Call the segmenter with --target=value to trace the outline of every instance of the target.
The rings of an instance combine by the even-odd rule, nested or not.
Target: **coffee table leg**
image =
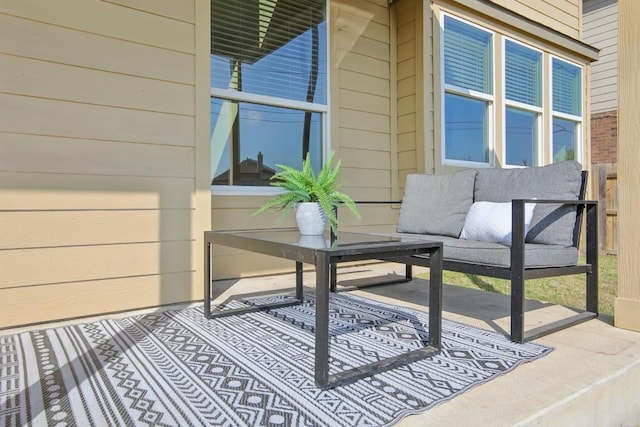
[[[296,277],[296,299],[302,301],[303,293],[303,264],[300,262],[296,262],[295,265],[296,265],[295,269]]]
[[[337,283],[337,266],[336,264],[332,264],[330,268],[330,289],[331,293],[336,291]]]
[[[315,336],[315,382],[318,387],[326,390],[329,380],[329,306],[330,271],[329,258],[325,253],[318,251],[315,264],[316,272],[316,313]]]
[[[442,267],[443,249],[441,247],[430,253],[430,276],[429,280],[430,284],[429,293],[429,345],[438,349],[441,348],[442,309]]]
[[[210,309],[211,287],[211,242],[205,240],[205,249],[204,272],[204,312],[205,318],[210,319]]]

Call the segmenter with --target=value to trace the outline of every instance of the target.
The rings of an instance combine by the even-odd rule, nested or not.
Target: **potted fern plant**
[[[259,214],[273,208],[283,210],[281,218],[287,216],[293,208],[295,208],[298,227],[302,235],[319,235],[323,233],[328,221],[333,232],[337,233],[338,222],[334,209],[341,204],[347,206],[356,217],[361,218],[357,208],[351,197],[339,191],[341,186],[337,181],[341,160],[333,168],[332,164],[334,153],[331,152],[327,161],[316,176],[311,164],[310,154],[307,153],[300,170],[284,165],[275,165],[281,170],[271,177],[271,185],[281,188],[285,191],[269,201],[257,210],[253,215]]]

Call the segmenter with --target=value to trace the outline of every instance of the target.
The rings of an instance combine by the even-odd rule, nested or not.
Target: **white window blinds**
[[[557,58],[553,58],[552,63],[553,111],[579,116],[581,115],[581,104],[582,100],[581,93],[582,89],[581,74],[581,68],[577,66],[570,64]]]
[[[326,104],[326,35],[325,4],[324,0],[212,0],[211,29],[211,87],[228,89],[256,94],[307,102]]]
[[[542,92],[541,88],[542,64],[542,53],[526,47],[506,39],[505,44],[505,79],[506,99],[538,107],[542,107]]]
[[[451,85],[488,94],[493,94],[492,75],[492,34],[445,15],[444,22],[444,67],[445,83]]]

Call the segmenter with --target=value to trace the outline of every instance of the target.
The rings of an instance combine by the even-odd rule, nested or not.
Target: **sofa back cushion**
[[[582,178],[581,173],[581,164],[575,161],[567,161],[559,163],[540,167],[509,169],[481,169],[477,170],[474,194],[474,201],[508,202],[514,199],[525,198],[575,200],[579,199]],[[571,205],[543,204],[537,202],[529,230],[526,236],[526,242],[569,246],[573,245],[573,234],[576,218],[576,207]]]
[[[473,202],[473,193],[476,170],[465,170],[457,173],[439,175],[411,174],[407,176],[404,194],[397,227],[397,232],[440,235],[458,237],[462,229],[467,213]]]

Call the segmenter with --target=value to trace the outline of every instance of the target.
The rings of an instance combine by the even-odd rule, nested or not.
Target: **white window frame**
[[[511,107],[536,114],[536,129],[537,133],[536,150],[536,164],[530,166],[539,166],[544,164],[543,129],[544,105],[544,72],[542,72],[541,81],[541,95],[543,98],[540,107],[523,103],[516,101],[508,100],[506,94],[506,42],[509,41],[520,45],[531,50],[541,53],[541,59],[544,64],[544,51],[506,36],[502,36],[502,55],[501,72],[503,85],[502,90],[503,112],[502,110],[504,127],[502,129],[502,164],[504,168],[523,168],[526,166],[520,165],[512,165],[507,163],[507,139],[506,124],[507,108]]]
[[[549,131],[551,134],[549,140],[549,163],[553,164],[553,150],[554,146],[553,133],[553,120],[555,117],[571,121],[576,122],[575,158],[573,159],[584,165],[583,133],[584,111],[585,100],[584,99],[584,87],[585,83],[584,78],[584,67],[581,65],[556,55],[550,54],[549,56],[550,60],[548,65],[549,69],[548,73],[550,81],[549,88],[550,111],[548,122]],[[555,111],[553,108],[553,60],[556,59],[576,67],[580,70],[580,79],[581,85],[580,89],[581,97],[581,115],[579,116]]]
[[[325,33],[326,55],[325,59],[327,80],[326,85],[326,104],[320,104],[294,100],[238,91],[210,86],[210,98],[215,98],[232,101],[253,103],[268,106],[294,109],[307,112],[321,113],[322,144],[322,165],[326,160],[331,147],[330,122],[330,114],[331,96],[330,85],[331,77],[330,54],[331,50],[330,43],[331,22],[330,17],[330,0],[325,0],[325,15],[326,29]],[[274,195],[284,192],[280,188],[269,186],[212,185],[211,186],[211,195],[225,195],[234,196],[238,195],[249,196],[267,196]]]
[[[441,116],[441,164],[447,166],[452,166],[474,168],[478,168],[493,167],[495,163],[495,144],[494,140],[495,124],[495,95],[496,89],[495,56],[496,37],[494,31],[481,26],[452,14],[442,11],[440,18],[440,82],[443,89],[440,94]],[[492,45],[492,71],[491,76],[493,92],[491,95],[445,83],[444,33],[444,27],[445,15],[456,20],[474,27],[491,35]],[[466,161],[446,158],[446,147],[445,98],[447,93],[451,93],[486,102],[488,102],[487,109],[487,125],[488,163],[471,161]]]

